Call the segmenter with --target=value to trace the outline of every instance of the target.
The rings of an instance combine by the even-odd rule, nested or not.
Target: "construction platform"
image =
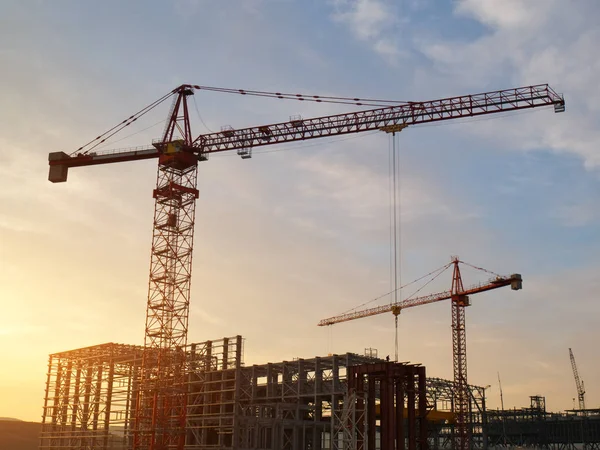
[[[404,363],[393,363],[374,357],[351,353],[246,366],[243,361],[243,337],[236,336],[186,346],[187,402],[186,450],[230,449],[310,450],[365,449],[389,449],[390,441],[404,441],[407,450],[452,448],[454,421],[453,413],[454,385],[453,381],[426,377],[424,366]],[[138,390],[143,347],[109,343],[50,355],[44,403],[40,449],[126,449],[132,447],[136,394]],[[485,407],[484,388],[469,385],[471,403],[469,427],[473,449],[485,449]]]

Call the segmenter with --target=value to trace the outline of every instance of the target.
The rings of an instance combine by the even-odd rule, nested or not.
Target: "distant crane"
[[[498,380],[500,395],[502,415],[501,414],[502,420],[502,443],[505,448],[507,445],[507,440],[506,427],[504,409],[503,393],[500,376],[499,372],[497,372]]]
[[[458,447],[462,450],[467,449],[469,440],[468,431],[469,396],[467,374],[466,330],[465,319],[465,307],[470,306],[469,295],[475,294],[510,285],[512,290],[522,290],[522,277],[519,273],[508,276],[497,276],[487,283],[464,288],[459,265],[460,261],[458,257],[454,257],[446,267],[453,266],[452,286],[450,290],[426,296],[409,299],[363,310],[351,312],[321,320],[317,326],[325,326],[376,315],[388,312],[392,312],[396,318],[402,309],[419,306],[450,299],[452,307],[453,361],[455,389],[455,407]]]
[[[54,183],[65,182],[70,168],[149,159],[158,160],[156,187],[153,192],[155,203],[144,347],[139,389],[135,406],[133,428],[133,450],[183,449],[185,444],[186,396],[185,348],[187,341],[196,199],[200,196],[197,188],[198,162],[207,160],[211,153],[235,150],[244,159],[251,158],[253,148],[270,145],[376,130],[400,129],[412,125],[542,107],[553,106],[556,113],[565,111],[565,99],[546,84],[426,101],[404,102],[255,91],[183,84],[129,117],[70,154],[61,151],[49,153],[49,180]],[[220,131],[193,137],[187,99],[200,90],[271,98],[377,107],[372,109],[309,119],[295,118],[285,122],[238,129],[227,127]],[[105,150],[99,147],[170,97],[173,101],[162,137],[149,145],[127,149]],[[459,284],[450,296],[458,306],[455,313],[460,315],[468,293],[462,291],[462,282]],[[458,327],[456,354],[464,351],[464,332]],[[460,380],[467,369],[461,367],[457,376]],[[459,447],[464,450],[468,443],[464,437]],[[468,399],[463,394],[461,410]]]
[[[578,396],[579,408],[582,412],[586,410],[585,403],[585,393],[584,382],[580,379],[577,368],[574,355],[571,348],[569,348],[570,359],[573,373],[576,385],[577,391]]]

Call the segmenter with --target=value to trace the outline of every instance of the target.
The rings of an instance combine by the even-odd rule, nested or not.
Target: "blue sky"
[[[71,151],[181,83],[314,94],[421,100],[548,82],[566,97],[567,113],[555,115],[550,108],[486,120],[462,121],[410,128],[400,134],[402,240],[402,281],[412,280],[448,262],[450,254],[500,273],[521,272],[525,280],[523,292],[493,292],[476,297],[467,313],[470,382],[491,386],[489,405],[499,405],[496,372],[501,372],[506,405],[527,405],[529,395],[544,394],[551,409],[571,408],[575,391],[567,351],[572,346],[587,388],[589,406],[598,406],[600,369],[595,344],[598,340],[599,199],[599,64],[594,56],[600,42],[596,1],[522,0],[342,0],[304,1],[280,0],[83,2],[5,1],[0,6],[0,205],[0,297],[4,310],[0,318],[0,373],[0,415],[39,419],[47,354],[104,342],[142,343],[156,163],[152,161],[72,170],[66,185],[47,183],[47,152]],[[190,329],[190,342],[237,334],[245,335],[248,364],[377,347],[381,354],[393,354],[393,318],[384,315],[323,330],[314,323],[389,291],[389,137],[369,132],[347,139],[318,140],[306,145],[291,145],[241,161],[237,155],[215,155],[200,167]],[[353,110],[347,106],[287,102],[200,92],[194,96],[199,112],[210,130],[285,121],[292,115],[317,116]],[[429,375],[451,378],[450,305],[445,303],[410,310],[401,315],[400,359],[426,364]],[[119,147],[146,144],[161,133],[166,107],[132,130],[139,133],[115,144]],[[486,279],[474,272],[465,271],[466,285]],[[195,133],[207,132],[193,108]],[[431,288],[448,289],[449,275]]]

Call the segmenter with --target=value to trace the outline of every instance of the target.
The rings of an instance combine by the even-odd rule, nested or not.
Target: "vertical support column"
[[[331,408],[331,448],[334,449],[338,448],[339,437],[336,430],[335,421],[335,417],[337,413],[339,400],[339,394],[337,394],[339,387],[339,373],[338,356],[334,354],[331,359],[332,363],[332,385]]]
[[[60,392],[62,380],[62,364],[60,360],[58,361],[56,372],[56,377],[54,393],[52,413],[52,424],[56,426],[58,423],[59,418],[58,418],[60,402]]]
[[[427,423],[426,418],[427,410],[426,387],[426,371],[425,367],[417,367],[418,383],[418,407],[419,437],[418,450],[427,450],[428,447],[427,442]]]
[[[225,379],[226,375],[226,370],[229,369],[229,339],[224,337],[223,342],[222,361],[223,371],[215,375],[219,377],[219,391],[216,395],[220,404],[219,409],[220,416],[219,421],[219,426],[221,429],[222,423],[222,417],[226,415],[227,412],[225,403],[227,395],[225,391],[226,387],[226,383]],[[219,448],[226,448],[226,439],[227,435],[224,433],[218,433],[218,440]]]
[[[389,404],[390,400],[388,397],[389,393],[387,376],[382,376],[379,378],[380,388],[380,444],[381,450],[393,450],[389,444],[390,425],[389,418]]]
[[[83,435],[81,444],[84,449],[89,443],[89,429],[90,405],[92,387],[93,377],[93,367],[92,362],[88,361],[88,366],[86,371],[86,375],[84,387],[85,392],[84,395],[83,413],[82,414],[81,427]]]
[[[242,336],[238,335],[236,337],[235,373],[235,378],[233,414],[233,418],[232,425],[233,429],[232,436],[232,446],[233,450],[236,450],[240,444],[240,432],[238,424],[241,412],[240,402],[242,377],[242,344],[243,346]]]
[[[356,412],[357,417],[356,420],[356,426],[357,428],[356,433],[357,443],[356,450],[364,450],[365,446],[365,421],[366,417],[365,412],[365,376],[361,373],[356,376],[355,386],[357,395]],[[345,370],[350,371],[348,367]],[[354,371],[352,371],[353,375]]]
[[[394,377],[392,372],[393,366],[391,363],[386,364],[386,369],[384,377],[386,381],[385,394],[387,406],[386,411],[387,431],[387,440],[386,438],[387,449],[391,450],[395,450],[395,435],[394,430],[396,422],[394,396],[395,398],[394,385]]]
[[[374,376],[368,375],[368,385],[367,408],[367,439],[368,445],[367,450],[375,450],[376,446],[376,407],[375,403],[376,391],[376,380]]]
[[[404,418],[404,412],[405,396],[404,387],[406,376],[402,377],[396,377],[395,381],[396,407],[396,446],[397,450],[405,450],[405,441]]]
[[[228,353],[229,347],[229,339],[224,337],[223,342],[222,365],[222,370],[227,370],[229,367],[229,351]]]
[[[273,380],[273,375],[274,375],[272,363],[268,363],[267,366],[267,381],[266,379],[267,384],[266,388],[267,392],[267,398],[271,399],[275,396],[275,392]]]
[[[300,396],[305,394],[304,390],[307,382],[307,373],[305,367],[304,359],[300,358],[297,362],[298,379],[297,380],[297,395]]]
[[[481,416],[482,436],[482,440],[483,440],[482,444],[483,450],[488,450],[488,421],[487,416],[486,401],[485,388],[483,389],[482,404]]]
[[[77,364],[73,397],[73,405],[71,421],[71,435],[79,437],[72,439],[80,444],[80,439],[77,430],[78,423],[77,423],[79,411],[80,395],[80,389],[82,369],[81,368],[81,361],[78,361]],[[71,443],[74,444],[75,442]]]
[[[104,416],[104,444],[105,448],[108,448],[108,441],[110,433],[110,419],[111,415],[112,395],[113,390],[114,370],[114,360],[111,358],[108,365],[108,374],[106,382],[106,396]]]
[[[411,366],[407,368],[406,374],[407,386],[407,405],[408,427],[407,425],[408,433],[408,450],[416,450],[416,415],[415,408],[416,404],[415,387],[415,383],[414,368]]]
[[[128,448],[130,448],[131,444],[129,437],[131,432],[132,427],[131,418],[132,396],[134,395],[132,391],[136,381],[137,373],[134,368],[135,362],[135,357],[128,369],[128,375],[126,383],[127,383],[126,393],[124,427],[124,435],[123,439],[124,445]]]
[[[316,450],[321,450],[324,432],[324,430],[321,426],[322,416],[322,400],[321,396],[322,392],[322,382],[323,378],[322,367],[322,362],[320,357],[315,358],[314,375],[314,392],[313,399],[315,407],[314,417],[313,438],[313,448]]]
[[[292,385],[292,371],[289,362],[283,360],[282,375],[282,400],[287,397],[292,395],[293,386]]]
[[[218,369],[218,362],[213,368],[212,349],[212,341],[207,341],[206,344],[206,348],[205,350],[206,354],[205,369],[203,369],[207,372]]]
[[[68,414],[70,394],[70,385],[72,374],[72,359],[67,362],[66,370],[63,377],[63,381],[61,407],[61,414],[60,425],[65,431],[68,423]]]
[[[102,384],[103,370],[103,363],[99,360],[95,362],[95,367],[97,372],[96,377],[94,391],[94,398],[92,408],[93,412],[92,427],[92,444],[93,448],[99,443],[98,432],[98,424],[100,413],[100,405]]]

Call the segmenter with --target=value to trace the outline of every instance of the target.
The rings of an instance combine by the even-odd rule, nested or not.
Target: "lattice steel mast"
[[[241,129],[231,129],[192,138],[186,98],[198,89],[280,98],[290,98],[320,102],[331,101],[324,97],[223,89],[194,85],[182,85],[70,154],[55,152],[49,154],[49,180],[53,182],[67,181],[68,168],[158,158],[158,165],[152,250],[145,334],[145,346],[141,384],[136,405],[134,432],[134,446],[135,450],[183,449],[185,437],[185,394],[182,389],[185,364],[182,346],[186,344],[192,259],[195,201],[197,197],[197,162],[206,159],[210,153],[235,150],[244,158],[250,157],[255,147],[372,130],[398,125],[402,126],[547,106],[553,106],[556,113],[565,111],[564,99],[547,85],[537,85],[423,102],[408,102],[386,107],[310,119],[296,119],[286,122]],[[122,150],[100,151],[97,147],[170,97],[175,98],[162,139],[150,146]]]
[[[198,196],[197,183],[197,157],[189,151],[192,141],[188,111],[187,97],[194,94],[191,89],[181,88],[177,92],[162,140],[154,145],[160,151],[156,188],[153,193],[155,203],[149,284],[142,369],[142,380],[138,394],[134,426],[134,449],[154,449],[183,448],[185,439],[186,403],[185,353],[183,349],[187,343],[187,338],[196,200]]]
[[[464,292],[464,288],[460,270],[458,258],[453,258],[453,275],[451,292],[452,314],[453,366],[455,388],[456,437],[457,447],[460,450],[465,450],[469,448],[468,417],[470,400],[469,397],[467,377],[466,331],[465,308],[470,305],[469,298]]]

